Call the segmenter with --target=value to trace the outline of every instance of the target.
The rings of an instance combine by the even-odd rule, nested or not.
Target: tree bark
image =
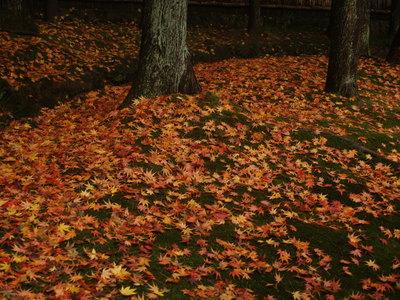
[[[371,5],[371,0],[366,0],[362,1],[357,1],[357,5],[359,6],[357,10],[359,15],[360,28],[361,32],[360,41],[360,47],[359,51],[361,56],[365,56],[369,57],[370,55],[370,27]]]
[[[47,22],[53,22],[56,17],[58,16],[59,12],[59,5],[58,0],[46,0],[46,5],[45,18]]]
[[[0,30],[14,33],[23,34],[38,34],[38,27],[33,23],[31,8],[29,4],[29,0],[0,0]]]
[[[387,57],[387,61],[393,64],[400,64],[400,26],[397,30],[397,32],[393,40]]]
[[[359,55],[360,33],[359,19],[357,14],[358,2],[365,0],[333,0],[332,8],[331,12],[332,16],[331,33],[332,31],[327,79],[325,89],[327,92],[336,93],[346,97],[351,97],[357,95],[357,70]]]
[[[257,34],[261,32],[262,26],[261,9],[260,4],[260,0],[249,0],[249,7],[248,28],[248,32],[252,34]]]
[[[394,37],[400,26],[400,0],[392,0],[391,11],[390,18],[389,31],[389,35],[390,37]]]
[[[187,0],[144,0],[142,37],[139,58],[138,70],[133,79],[133,85],[126,98],[119,108],[128,107],[135,98],[142,96],[147,97],[152,97],[176,93],[191,94],[199,93],[201,89],[196,79],[191,61],[191,57],[186,45],[187,27]]]

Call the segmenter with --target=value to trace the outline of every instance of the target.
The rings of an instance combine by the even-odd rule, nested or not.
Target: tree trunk
[[[389,36],[392,37],[395,35],[398,30],[398,29],[400,26],[400,0],[392,0],[391,12],[390,17],[389,32]]]
[[[334,24],[333,21],[334,23],[333,16],[333,1],[331,1],[330,11],[328,27],[326,29],[326,34],[328,37],[330,39],[332,35],[332,28]]]
[[[357,95],[357,70],[359,55],[360,33],[360,28],[357,15],[358,2],[365,0],[333,0],[332,8],[331,12],[332,16],[331,33],[332,31],[327,79],[325,89],[327,92],[336,93],[347,97],[351,97]]]
[[[176,93],[191,94],[199,93],[201,89],[195,76],[189,52],[186,45],[187,27],[187,0],[144,0],[142,37],[139,58],[138,70],[133,79],[133,85],[127,97],[119,108],[128,107],[134,99],[140,96],[151,97]]]
[[[371,5],[371,0],[366,0],[362,1],[357,1],[359,18],[361,34],[360,39],[360,55],[369,57],[370,55],[370,45],[369,47],[370,39],[370,27]]]
[[[397,30],[397,32],[393,40],[387,57],[387,61],[394,64],[400,64],[400,26]]]
[[[57,17],[59,13],[59,5],[58,0],[46,0],[46,5],[45,18],[47,22],[53,22],[56,16]]]
[[[0,30],[14,33],[23,34],[38,34],[38,28],[34,23],[32,17],[31,8],[29,4],[29,0],[0,0]]]
[[[261,9],[260,4],[260,0],[249,0],[249,7],[248,28],[248,32],[252,34],[257,34],[261,32],[262,26]]]

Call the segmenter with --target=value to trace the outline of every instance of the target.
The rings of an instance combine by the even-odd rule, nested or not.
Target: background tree
[[[387,58],[387,61],[394,64],[400,64],[400,27],[399,27],[392,42]]]
[[[34,24],[31,11],[30,0],[0,0],[0,30],[14,33],[25,34],[38,34],[38,27]]]
[[[59,5],[58,0],[46,0],[46,4],[45,17],[46,21],[51,22],[53,22],[56,16],[57,17],[59,13]]]
[[[365,0],[333,0],[331,13],[332,15],[331,19],[332,21],[330,26],[331,36],[328,71],[325,91],[335,93],[348,97],[357,95],[357,69],[360,50],[360,46],[361,26],[360,21],[365,13],[363,10],[366,6],[362,4]]]
[[[327,27],[326,30],[326,34],[328,37],[329,39],[332,35],[332,28],[334,20],[333,19],[333,12],[332,14],[333,8],[333,1],[331,1],[330,12],[329,18],[329,22]]]
[[[392,0],[391,9],[390,20],[389,29],[389,33],[390,37],[393,37],[396,33],[398,29],[400,26],[400,0]]]
[[[262,24],[261,11],[260,0],[249,0],[248,29],[249,33],[255,34],[260,33],[262,29]]]
[[[366,0],[357,2],[359,15],[360,29],[361,30],[360,35],[360,55],[365,56],[370,56],[370,29],[371,7],[371,0]]]
[[[191,61],[191,57],[186,45],[187,27],[187,0],[144,0],[141,47],[139,55],[139,63],[137,72],[133,79],[133,85],[126,98],[119,108],[128,107],[134,99],[140,96],[151,97],[176,93],[191,94],[199,93],[201,89],[196,79]]]

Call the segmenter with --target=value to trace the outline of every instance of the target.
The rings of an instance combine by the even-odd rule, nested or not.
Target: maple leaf
[[[110,281],[111,278],[113,273],[111,270],[112,269],[103,269],[102,274],[101,272],[101,277],[102,281],[106,282]]]
[[[396,256],[393,260],[392,269],[396,269],[400,268],[400,261]]]
[[[277,286],[281,281],[282,283],[283,277],[278,273],[276,273],[274,277],[276,282],[275,288],[277,288]]]
[[[299,291],[294,291],[296,292],[292,292],[292,296],[293,300],[306,300],[311,299],[308,295]]]
[[[170,257],[166,255],[160,255],[158,259],[159,263],[159,264],[163,265],[167,265],[171,263],[172,261]]]
[[[239,268],[236,268],[228,274],[234,278],[237,278],[250,279],[250,277],[248,273],[249,272],[245,272],[247,271]]]
[[[362,240],[357,236],[356,236],[352,233],[350,234],[347,235],[347,236],[349,240],[349,242],[348,243],[353,246],[353,247],[358,248],[358,243]]]
[[[145,257],[139,257],[138,260],[138,264],[142,266],[149,266],[150,264],[150,259]]]
[[[150,291],[151,292],[146,295],[153,294],[157,296],[164,296],[166,292],[167,294],[169,291],[169,289],[165,288],[160,289],[159,287],[154,284],[152,285],[153,284],[148,284],[149,289]]]
[[[324,287],[332,292],[336,293],[337,292],[340,290],[341,290],[341,285],[340,281],[330,280],[332,281],[324,281]]]
[[[63,297],[67,296],[67,291],[68,287],[64,284],[63,284],[60,283],[53,287],[53,288],[56,297]]]
[[[349,270],[349,267],[347,266],[343,266],[342,269],[344,273],[350,276],[354,276],[353,275]]]
[[[79,275],[81,274],[78,274],[71,276],[71,279],[70,277],[71,281],[75,282],[78,281],[79,281],[83,279],[83,276]]]
[[[277,252],[279,256],[279,260],[285,263],[288,263],[290,260],[290,254],[285,250],[278,249]]]
[[[28,257],[26,256],[13,255],[13,261],[17,263],[20,263],[25,261],[28,260]],[[1,269],[1,265],[0,267]]]
[[[65,224],[66,223],[60,223],[57,227],[57,228],[63,235],[65,232],[69,232],[71,230],[70,226]]]
[[[119,279],[123,279],[130,275],[129,271],[128,273],[126,269],[121,265],[116,265],[114,262],[114,267],[110,269],[110,270],[114,276],[115,276]]]
[[[121,287],[120,290],[119,290],[122,295],[127,296],[131,296],[136,294],[136,289],[134,289],[128,286],[124,287]]]
[[[18,291],[16,294],[19,298],[24,299],[34,299],[38,296],[37,294],[32,292],[33,291],[23,289],[23,290]]]
[[[0,264],[0,270],[7,272],[9,272],[11,269],[11,265],[7,263],[4,263]]]
[[[375,262],[375,260],[369,260],[365,262],[367,266],[371,267],[372,269],[376,271],[376,270],[380,269],[379,264],[378,266]]]
[[[360,249],[355,249],[351,251],[350,250],[350,254],[351,254],[355,256],[360,257],[362,256],[362,253]]]

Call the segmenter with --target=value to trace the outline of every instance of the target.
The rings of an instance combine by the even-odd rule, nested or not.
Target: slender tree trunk
[[[33,23],[31,8],[29,4],[29,0],[0,0],[0,30],[14,33],[25,34],[37,34],[38,30],[37,26]]]
[[[357,15],[357,2],[365,0],[333,0],[332,11],[332,16],[331,33],[332,31],[327,80],[325,90],[328,92],[337,93],[343,96],[350,97],[357,95],[357,70],[359,55],[360,33],[359,19]]]
[[[363,56],[370,56],[370,27],[371,5],[371,0],[365,0],[363,1],[357,1],[360,26],[361,33],[360,40],[360,55]]]
[[[396,34],[397,31],[400,26],[400,0],[392,0],[391,13],[390,17],[389,32],[389,36],[392,37]]]
[[[248,25],[248,29],[249,33],[253,34],[257,34],[261,32],[262,28],[262,22],[261,13],[260,0],[249,0],[249,10]]]
[[[394,64],[400,64],[400,26],[397,30],[397,32],[393,40],[387,57],[387,61]]]
[[[187,25],[187,0],[146,0],[144,3],[142,36],[138,70],[133,79],[133,85],[127,97],[120,107],[121,108],[129,106],[132,102],[132,100],[140,96],[151,97],[176,93],[191,94],[199,93],[201,89],[196,79],[191,61],[191,57],[186,45]]]
[[[58,0],[46,0],[46,5],[45,18],[47,22],[53,22],[56,16],[57,17],[59,13],[59,5]]]

